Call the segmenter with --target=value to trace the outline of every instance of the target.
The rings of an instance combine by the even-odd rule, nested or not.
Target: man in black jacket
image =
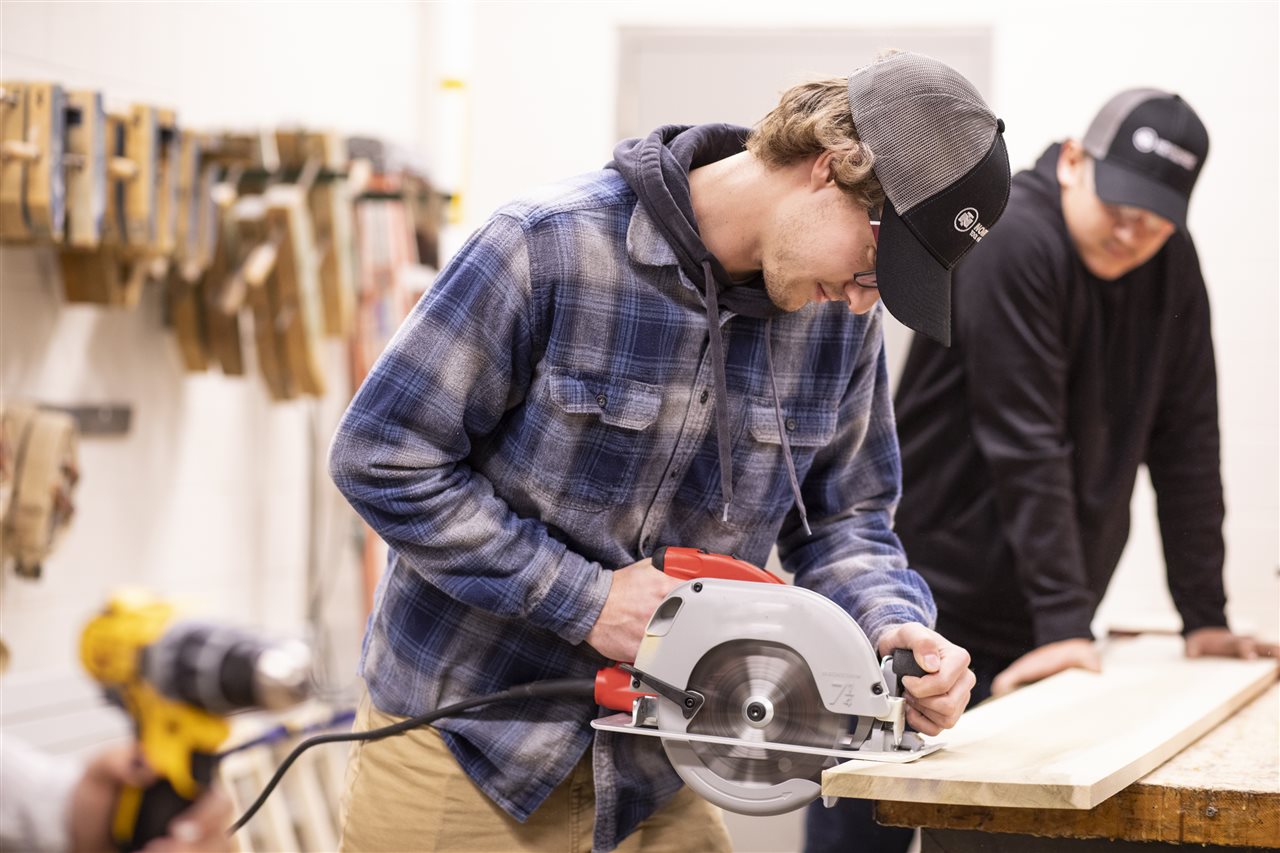
[[[954,345],[950,350],[916,337],[897,392],[896,406],[904,466],[904,495],[896,526],[912,561],[929,581],[938,602],[940,629],[971,650],[979,680],[974,702],[1075,666],[1097,671],[1100,665],[1089,626],[1128,539],[1130,500],[1139,465],[1146,464],[1155,490],[1170,591],[1182,619],[1187,654],[1257,655],[1256,645],[1226,628],[1216,375],[1207,294],[1186,220],[1188,200],[1209,148],[1208,132],[1192,108],[1178,96],[1151,88],[1118,93],[1095,117],[1083,139],[1052,146],[1013,182],[1006,227],[977,246],[954,284]]]
[[[1073,667],[1101,669],[1089,626],[1129,536],[1129,504],[1139,465],[1146,464],[1155,487],[1169,586],[1183,622],[1186,654],[1253,657],[1265,650],[1227,629],[1223,580],[1222,496],[1215,368],[1207,295],[1186,221],[1187,202],[1208,150],[1208,133],[1194,111],[1176,95],[1144,88],[1119,93],[1096,116],[1082,142],[1070,140],[1046,149],[1034,168],[1015,176],[1002,226],[977,244],[953,279],[953,347],[915,337],[895,398],[905,488],[895,524],[911,563],[929,581],[939,608],[938,631],[970,650],[977,680],[972,703]],[[906,850],[911,831],[871,825],[869,805],[845,800],[831,810],[810,807],[807,850]]]

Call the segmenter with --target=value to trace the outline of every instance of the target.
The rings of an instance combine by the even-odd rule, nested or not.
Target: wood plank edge
[[[1077,808],[1092,809],[1130,785],[1136,782],[1197,741],[1202,737],[1262,694],[1277,679],[1277,671],[1272,669],[1261,673],[1227,701],[1207,713],[1193,724],[1160,746],[1135,761],[1107,779],[1101,780],[1090,787],[1088,797],[1081,798]],[[981,805],[1002,805],[994,802]]]

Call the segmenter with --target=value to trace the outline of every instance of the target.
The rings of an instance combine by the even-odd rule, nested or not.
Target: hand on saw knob
[[[683,580],[668,575],[654,567],[652,561],[647,558],[612,572],[612,583],[606,601],[596,622],[585,638],[586,642],[600,654],[611,660],[626,661],[634,660],[650,618],[669,592],[681,584]]]
[[[891,654],[895,648],[910,648],[916,661],[928,674],[922,677],[906,676],[902,679],[907,707],[906,723],[924,735],[936,735],[955,725],[968,704],[970,693],[976,682],[976,675],[969,669],[970,655],[965,649],[949,642],[939,634],[918,623],[903,623],[892,628],[879,639],[879,651],[881,655]]]

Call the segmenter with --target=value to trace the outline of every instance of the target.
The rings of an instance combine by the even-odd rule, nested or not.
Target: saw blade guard
[[[690,720],[679,705],[661,696],[657,701],[657,720],[660,731],[728,735],[739,739],[740,746],[720,747],[663,737],[664,752],[683,781],[710,802],[733,812],[761,816],[779,814],[804,806],[820,795],[819,773],[835,759],[767,751],[753,745],[782,742],[832,748],[848,727],[849,717],[878,717],[888,710],[887,688],[873,648],[862,630],[842,608],[817,593],[797,587],[712,579],[688,581],[671,592],[652,616],[636,657],[636,668],[683,690],[706,691],[706,703]]]
[[[823,704],[830,712],[848,715],[879,717],[889,712],[888,690],[875,651],[865,634],[849,614],[828,598],[809,590],[787,585],[767,585],[733,580],[707,579],[686,582],[669,593],[651,619],[636,656],[635,668],[685,689],[699,689],[688,680],[698,662],[716,647],[731,641],[757,641],[791,647],[808,664]],[[672,723],[683,732],[688,723],[681,714],[679,720]]]
[[[702,763],[702,759],[695,753],[690,742],[664,739],[662,743],[668,758],[684,782],[698,794],[720,808],[737,813],[754,816],[772,816],[792,811],[805,806],[816,799],[821,793],[820,784],[806,778],[789,779],[767,786],[741,784],[722,777]]]

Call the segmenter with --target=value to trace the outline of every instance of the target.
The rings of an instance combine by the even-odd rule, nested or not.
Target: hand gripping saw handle
[[[779,584],[785,583],[782,579],[768,571],[731,556],[713,553],[703,549],[662,546],[656,550],[651,559],[655,567],[667,574],[682,581],[709,578]],[[635,699],[655,694],[639,689],[641,681],[632,674],[628,663],[618,663],[598,671],[595,683],[595,699],[597,704],[615,711],[630,712]]]

